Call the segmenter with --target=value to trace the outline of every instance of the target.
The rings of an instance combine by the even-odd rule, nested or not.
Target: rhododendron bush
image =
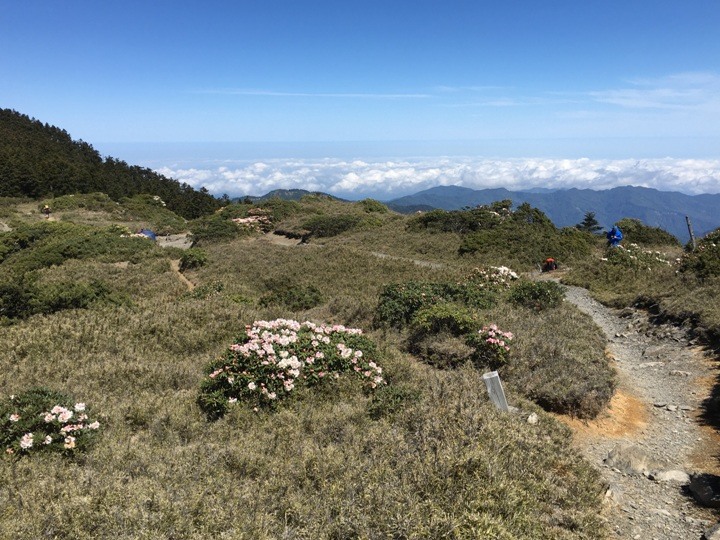
[[[90,418],[85,403],[77,402],[62,394],[38,387],[19,395],[12,395],[0,404],[0,444],[7,456],[18,457],[43,451],[54,451],[69,454],[85,448],[95,435],[100,426],[99,422]]]
[[[273,407],[280,401],[290,396],[301,386],[312,386],[324,381],[338,378],[344,373],[350,373],[361,379],[367,388],[372,389],[385,384],[381,368],[375,361],[375,348],[373,343],[363,335],[360,329],[347,328],[341,325],[327,326],[306,322],[300,323],[293,320],[278,319],[273,321],[257,321],[246,327],[245,331],[226,352],[224,357],[210,364],[197,401],[209,418],[218,418],[224,415],[229,405],[240,401],[254,407]]]
[[[481,365],[486,365],[495,368],[499,367],[508,362],[510,350],[510,343],[514,337],[512,333],[501,330],[494,324],[485,326],[475,334],[469,337],[468,343],[475,347],[475,360]]]

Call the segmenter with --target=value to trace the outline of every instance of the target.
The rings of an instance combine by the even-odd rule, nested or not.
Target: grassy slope
[[[39,384],[65,390],[88,404],[104,425],[99,442],[88,454],[73,460],[44,455],[1,464],[0,537],[35,538],[358,538],[603,538],[599,517],[599,476],[571,449],[568,431],[516,393],[510,392],[511,403],[540,414],[540,424],[530,426],[523,415],[501,415],[489,404],[479,372],[469,369],[442,372],[419,363],[399,348],[404,336],[393,332],[369,332],[384,353],[382,365],[392,386],[420,396],[394,412],[371,416],[372,399],[346,380],[300,397],[276,413],[254,413],[239,407],[219,422],[207,423],[195,403],[203,367],[222,352],[243,325],[257,319],[293,317],[369,328],[379,289],[391,281],[455,279],[465,274],[475,261],[457,256],[457,236],[405,233],[403,219],[387,214],[372,227],[296,247],[272,245],[252,237],[204,246],[210,264],[186,274],[197,285],[224,284],[219,294],[189,294],[163,257],[148,256],[126,266],[77,259],[42,271],[42,280],[100,279],[131,295],[131,305],[103,306],[39,316],[0,329],[0,393],[5,396]],[[518,334],[517,350],[525,357],[538,356],[537,340],[554,340],[555,349],[583,348],[576,337],[587,332],[596,341],[590,322],[571,309],[545,315],[499,308],[485,315]],[[315,285],[326,301],[305,313],[291,313],[279,306],[257,307],[256,301],[277,282]],[[370,250],[407,258],[444,262],[440,270],[402,260],[376,258]],[[339,211],[335,202],[320,210]]]

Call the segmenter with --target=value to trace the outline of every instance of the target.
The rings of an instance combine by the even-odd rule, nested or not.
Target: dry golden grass
[[[509,397],[522,413],[500,414],[488,401],[479,371],[470,368],[443,372],[421,364],[401,350],[403,336],[395,332],[368,332],[381,349],[384,373],[392,388],[403,389],[399,405],[365,393],[349,379],[302,394],[275,412],[257,412],[238,406],[218,422],[208,422],[195,403],[204,366],[221,354],[241,328],[254,320],[285,317],[369,328],[380,287],[390,282],[456,280],[467,272],[469,265],[455,256],[450,238],[405,235],[402,218],[390,217],[383,226],[301,246],[272,245],[249,238],[206,246],[209,264],[185,274],[198,287],[192,292],[178,279],[168,259],[151,255],[125,265],[73,260],[40,272],[43,281],[95,278],[128,295],[129,302],[32,317],[0,328],[0,397],[40,385],[67,392],[87,404],[102,423],[100,436],[89,452],[74,459],[38,454],[15,461],[0,460],[0,538],[118,539],[301,539],[450,538],[553,539],[604,538],[605,530],[599,519],[601,484],[597,473],[572,449],[568,430],[510,388]],[[486,315],[518,333],[518,354],[533,347],[529,332],[545,327],[539,339],[552,339],[551,328],[562,327],[556,347],[576,351],[584,346],[568,329],[574,324],[587,324],[573,312],[562,310],[543,322],[528,313],[499,309]],[[291,313],[278,306],[259,308],[256,301],[278,281],[316,286],[326,301],[305,312]],[[443,267],[419,266],[412,258],[443,262]],[[537,426],[524,421],[530,412],[540,413]],[[375,250],[406,259],[378,258]]]

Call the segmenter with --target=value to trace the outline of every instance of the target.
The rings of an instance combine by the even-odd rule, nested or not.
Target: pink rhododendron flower
[[[20,441],[20,447],[23,449],[28,449],[32,447],[33,445],[33,441],[34,437],[32,433],[27,433],[22,436],[22,437]]]

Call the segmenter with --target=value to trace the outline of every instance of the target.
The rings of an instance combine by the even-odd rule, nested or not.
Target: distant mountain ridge
[[[552,191],[512,191],[502,188],[475,190],[459,186],[438,186],[407,196],[385,202],[393,210],[404,213],[431,208],[436,209],[453,210],[487,204],[504,199],[511,199],[516,207],[525,202],[543,211],[558,227],[573,226],[581,222],[586,212],[594,212],[598,222],[606,229],[621,218],[635,218],[650,226],[660,227],[685,242],[689,239],[685,215],[690,218],[696,236],[701,236],[720,227],[720,194],[707,194],[691,196],[677,192],[665,192],[650,188],[626,186],[606,190],[572,189]]]
[[[294,189],[279,189],[273,190],[261,196],[257,196],[247,195],[243,197],[239,197],[232,200],[239,201],[244,199],[248,199],[254,202],[267,200],[273,198],[279,198],[285,200],[298,201],[305,196],[317,196],[322,198],[326,198],[339,201],[343,201],[345,200],[326,193],[317,191],[310,191],[303,189],[296,188]]]

